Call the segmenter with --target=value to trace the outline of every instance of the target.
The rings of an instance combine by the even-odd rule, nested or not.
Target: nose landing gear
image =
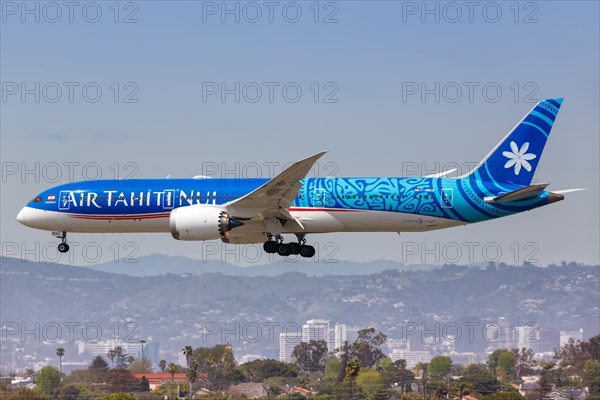
[[[64,231],[59,231],[57,232],[52,232],[52,236],[61,239],[61,243],[59,244],[58,245],[58,251],[61,253],[67,253],[69,250],[69,246],[66,239],[67,233]]]

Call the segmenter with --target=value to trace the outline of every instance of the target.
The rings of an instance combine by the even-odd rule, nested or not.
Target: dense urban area
[[[308,275],[302,264],[288,266],[280,275],[253,267],[221,273],[204,270],[166,273],[169,269],[146,274],[108,272],[101,266],[95,269],[9,259],[1,264],[2,328],[1,398],[6,399],[116,400],[194,398],[265,398],[497,400],[600,400],[600,267],[566,263],[541,267],[530,265],[447,266],[415,268],[399,265],[363,265],[359,272],[354,265],[325,266],[332,275],[311,268]]]

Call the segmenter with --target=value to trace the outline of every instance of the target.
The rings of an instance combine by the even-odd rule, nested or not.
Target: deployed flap
[[[548,184],[539,184],[535,185],[531,185],[496,197],[487,197],[483,200],[489,203],[497,203],[510,202],[530,199],[536,197],[545,190],[544,189],[549,185]]]
[[[249,219],[258,216],[262,219],[273,217],[281,218],[286,220],[290,219],[290,215],[287,211],[287,209],[300,190],[301,184],[300,180],[304,179],[316,161],[327,152],[321,152],[293,164],[274,178],[252,192],[236,200],[225,204],[229,213],[239,219]]]

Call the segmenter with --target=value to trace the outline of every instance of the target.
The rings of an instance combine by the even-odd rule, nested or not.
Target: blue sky
[[[478,162],[533,105],[529,99],[566,97],[540,163],[537,179],[555,189],[587,187],[588,191],[570,195],[564,202],[513,217],[467,227],[420,234],[332,234],[309,238],[335,250],[335,259],[360,261],[379,259],[433,263],[445,260],[443,249],[457,248],[463,253],[457,262],[480,261],[498,258],[480,249],[501,249],[500,262],[523,262],[527,255],[542,264],[564,260],[599,263],[599,221],[599,6],[597,2],[478,2],[471,11],[463,3],[367,1],[313,2],[274,2],[272,19],[265,2],[119,2],[118,16],[113,2],[77,2],[72,14],[60,3],[29,2],[33,13],[24,13],[21,2],[3,2],[0,45],[2,92],[0,131],[2,164],[1,229],[4,254],[17,248],[18,255],[53,242],[47,232],[25,229],[13,219],[23,204],[41,190],[71,178],[94,177],[99,170],[104,178],[135,172],[135,177],[193,176],[214,168],[253,175],[257,169],[266,178],[274,162],[276,172],[284,164],[323,150],[330,150],[315,172],[321,175],[334,171],[337,176],[399,176],[406,172],[428,173],[442,166]],[[196,243],[177,243],[168,235],[71,235],[71,241],[96,243],[103,252],[102,260],[111,258],[114,243],[134,242],[138,256],[157,252],[201,258],[206,248]],[[239,83],[239,97],[208,93],[207,88],[234,88]],[[423,98],[406,90],[415,87],[433,90]],[[85,264],[84,256],[76,251],[74,262]],[[222,14],[224,4],[240,14]],[[237,260],[222,253],[215,256],[233,262]],[[258,8],[263,16],[251,22]],[[23,87],[33,91],[21,98]],[[474,256],[467,254],[476,241]],[[22,176],[24,169],[39,170]],[[298,87],[303,93],[293,102]],[[256,101],[258,86],[263,95]]]

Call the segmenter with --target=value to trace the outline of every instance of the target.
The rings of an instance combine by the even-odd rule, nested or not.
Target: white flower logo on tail
[[[514,141],[511,141],[510,145],[512,152],[504,151],[502,155],[508,158],[508,160],[503,167],[509,168],[514,166],[514,174],[518,176],[522,168],[530,172],[532,168],[528,161],[536,158],[537,156],[532,153],[526,153],[529,147],[529,142],[525,142],[519,150],[517,145]]]

